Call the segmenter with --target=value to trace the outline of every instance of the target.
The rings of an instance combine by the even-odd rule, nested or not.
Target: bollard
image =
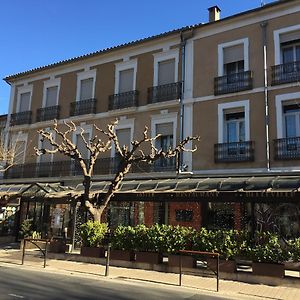
[[[109,269],[110,253],[110,249],[111,247],[109,243],[108,246],[107,251],[106,262],[105,275],[106,277],[109,276]]]

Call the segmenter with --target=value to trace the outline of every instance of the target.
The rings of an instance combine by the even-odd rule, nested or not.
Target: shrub
[[[294,262],[299,262],[300,260],[300,238],[296,238],[296,239],[290,242],[289,243],[289,250],[291,254],[291,257]]]
[[[252,260],[256,262],[275,263],[282,262],[288,260],[289,256],[289,252],[280,245],[278,235],[269,232],[265,232],[259,233],[257,232],[255,238],[255,244],[252,248],[250,252]]]
[[[108,231],[108,225],[105,223],[101,223],[97,221],[96,222],[88,221],[88,222],[81,225],[80,229],[80,233],[82,240],[82,245],[85,247],[96,247],[100,246],[103,240],[105,235]]]
[[[21,234],[23,238],[27,238],[32,236],[33,230],[33,219],[26,219],[22,222],[21,227],[20,234]]]
[[[112,248],[118,250],[133,250],[134,246],[135,228],[130,226],[118,226],[115,230],[113,235],[112,238]]]

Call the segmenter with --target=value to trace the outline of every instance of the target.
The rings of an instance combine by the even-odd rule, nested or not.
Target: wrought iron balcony
[[[50,107],[46,107],[37,109],[37,114],[36,121],[39,122],[56,119],[59,119],[59,113],[60,107],[58,106],[52,106]]]
[[[272,85],[284,84],[285,83],[299,82],[300,80],[300,61],[297,61],[289,63],[273,66],[272,69]]]
[[[6,171],[4,175],[4,179],[23,178],[60,177],[67,176],[82,176],[82,171],[78,163],[73,160],[67,160],[63,161],[59,161],[47,162],[24,164],[18,164],[13,166]],[[169,171],[175,171],[176,163],[175,158],[173,159],[162,159],[157,161],[150,165],[149,163],[141,162],[132,166],[131,172],[134,173],[162,172]],[[120,162],[119,158],[112,158],[102,158],[97,160],[94,169],[94,175],[107,175],[114,174],[117,172]]]
[[[96,104],[97,100],[93,98],[91,99],[84,100],[72,102],[70,108],[70,116],[84,115],[87,114],[95,114],[96,112]]]
[[[246,71],[233,74],[232,74],[214,78],[214,91],[215,95],[219,95],[224,94],[233,93],[242,91],[252,89],[253,83],[253,75],[252,71]]]
[[[285,138],[274,140],[275,159],[278,160],[287,160],[300,159],[300,137],[293,137],[289,138]]]
[[[11,126],[27,124],[31,124],[32,118],[32,111],[22,111],[24,112],[20,112],[12,114],[11,113],[10,124]]]
[[[182,82],[177,82],[175,83],[174,83],[163,85],[156,86],[148,88],[148,103],[154,103],[179,99],[180,99],[181,95]]]
[[[109,97],[109,105],[108,109],[110,110],[121,109],[125,108],[138,106],[138,98],[139,92],[136,90],[132,91],[117,94],[111,95]]]
[[[254,142],[252,141],[249,141],[245,142],[225,143],[215,144],[214,150],[215,160],[216,163],[223,162],[238,162],[253,161],[254,159]]]

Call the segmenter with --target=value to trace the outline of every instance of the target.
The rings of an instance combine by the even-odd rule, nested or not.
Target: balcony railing
[[[285,138],[274,140],[275,160],[287,160],[300,159],[300,137],[292,137],[288,138]]]
[[[295,61],[297,62],[294,62],[278,65],[272,67],[272,85],[276,85],[280,84],[296,82],[300,81],[300,61]]]
[[[253,161],[254,159],[254,142],[252,141],[248,141],[246,142],[224,143],[219,144],[215,144],[214,150],[215,154],[215,162],[219,163],[220,162],[238,162]]]
[[[181,95],[182,82],[177,82],[175,83],[174,83],[152,87],[148,88],[148,103],[154,103],[179,99],[180,99]]]
[[[109,97],[109,105],[108,109],[110,110],[121,109],[125,108],[138,106],[138,98],[139,92],[135,90],[133,91],[131,91],[117,94],[111,95]]]
[[[36,121],[39,122],[56,119],[59,119],[59,113],[60,107],[58,106],[52,106],[50,107],[46,107],[37,109],[37,114]]]
[[[253,75],[252,71],[246,71],[238,73],[223,76],[214,78],[214,91],[215,95],[218,95],[232,93],[252,89],[253,83]]]
[[[72,160],[66,161],[42,162],[39,163],[23,164],[14,165],[5,172],[4,177],[5,179],[22,178],[59,177],[68,176],[82,176],[82,171],[78,163]],[[175,158],[173,159],[162,159],[157,161],[150,165],[150,164],[143,162],[133,165],[131,171],[133,173],[163,172],[171,171],[175,171],[176,164]],[[94,169],[94,175],[106,175],[115,174],[117,171],[119,166],[120,160],[116,158],[103,158],[97,160]]]
[[[92,99],[83,100],[74,102],[71,103],[70,110],[70,116],[75,116],[79,115],[92,114],[96,113],[96,99],[92,98]]]
[[[16,125],[31,124],[32,118],[32,112],[30,111],[24,111],[22,112],[11,114],[10,125],[12,126]]]

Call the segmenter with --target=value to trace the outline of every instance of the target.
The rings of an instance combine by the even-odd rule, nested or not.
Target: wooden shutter
[[[130,92],[128,91],[133,91],[134,87],[133,88],[134,76],[134,69],[130,69],[126,70],[120,71],[119,84],[119,93]]]
[[[158,63],[158,85],[161,85],[173,83],[175,82],[175,59],[169,59],[171,60],[162,61]]]
[[[45,106],[47,107],[56,106],[57,104],[57,99],[58,87],[56,86],[52,87],[47,88],[46,95],[46,101]]]
[[[85,100],[92,99],[93,97],[93,78],[91,78],[87,79],[81,80],[80,97],[80,100]]]
[[[30,92],[26,92],[28,93],[22,93],[20,96],[19,110],[17,111],[20,112],[29,111],[30,109]]]
[[[244,60],[244,45],[242,44],[224,48],[223,51],[223,58],[224,64],[226,64],[230,63]]]

